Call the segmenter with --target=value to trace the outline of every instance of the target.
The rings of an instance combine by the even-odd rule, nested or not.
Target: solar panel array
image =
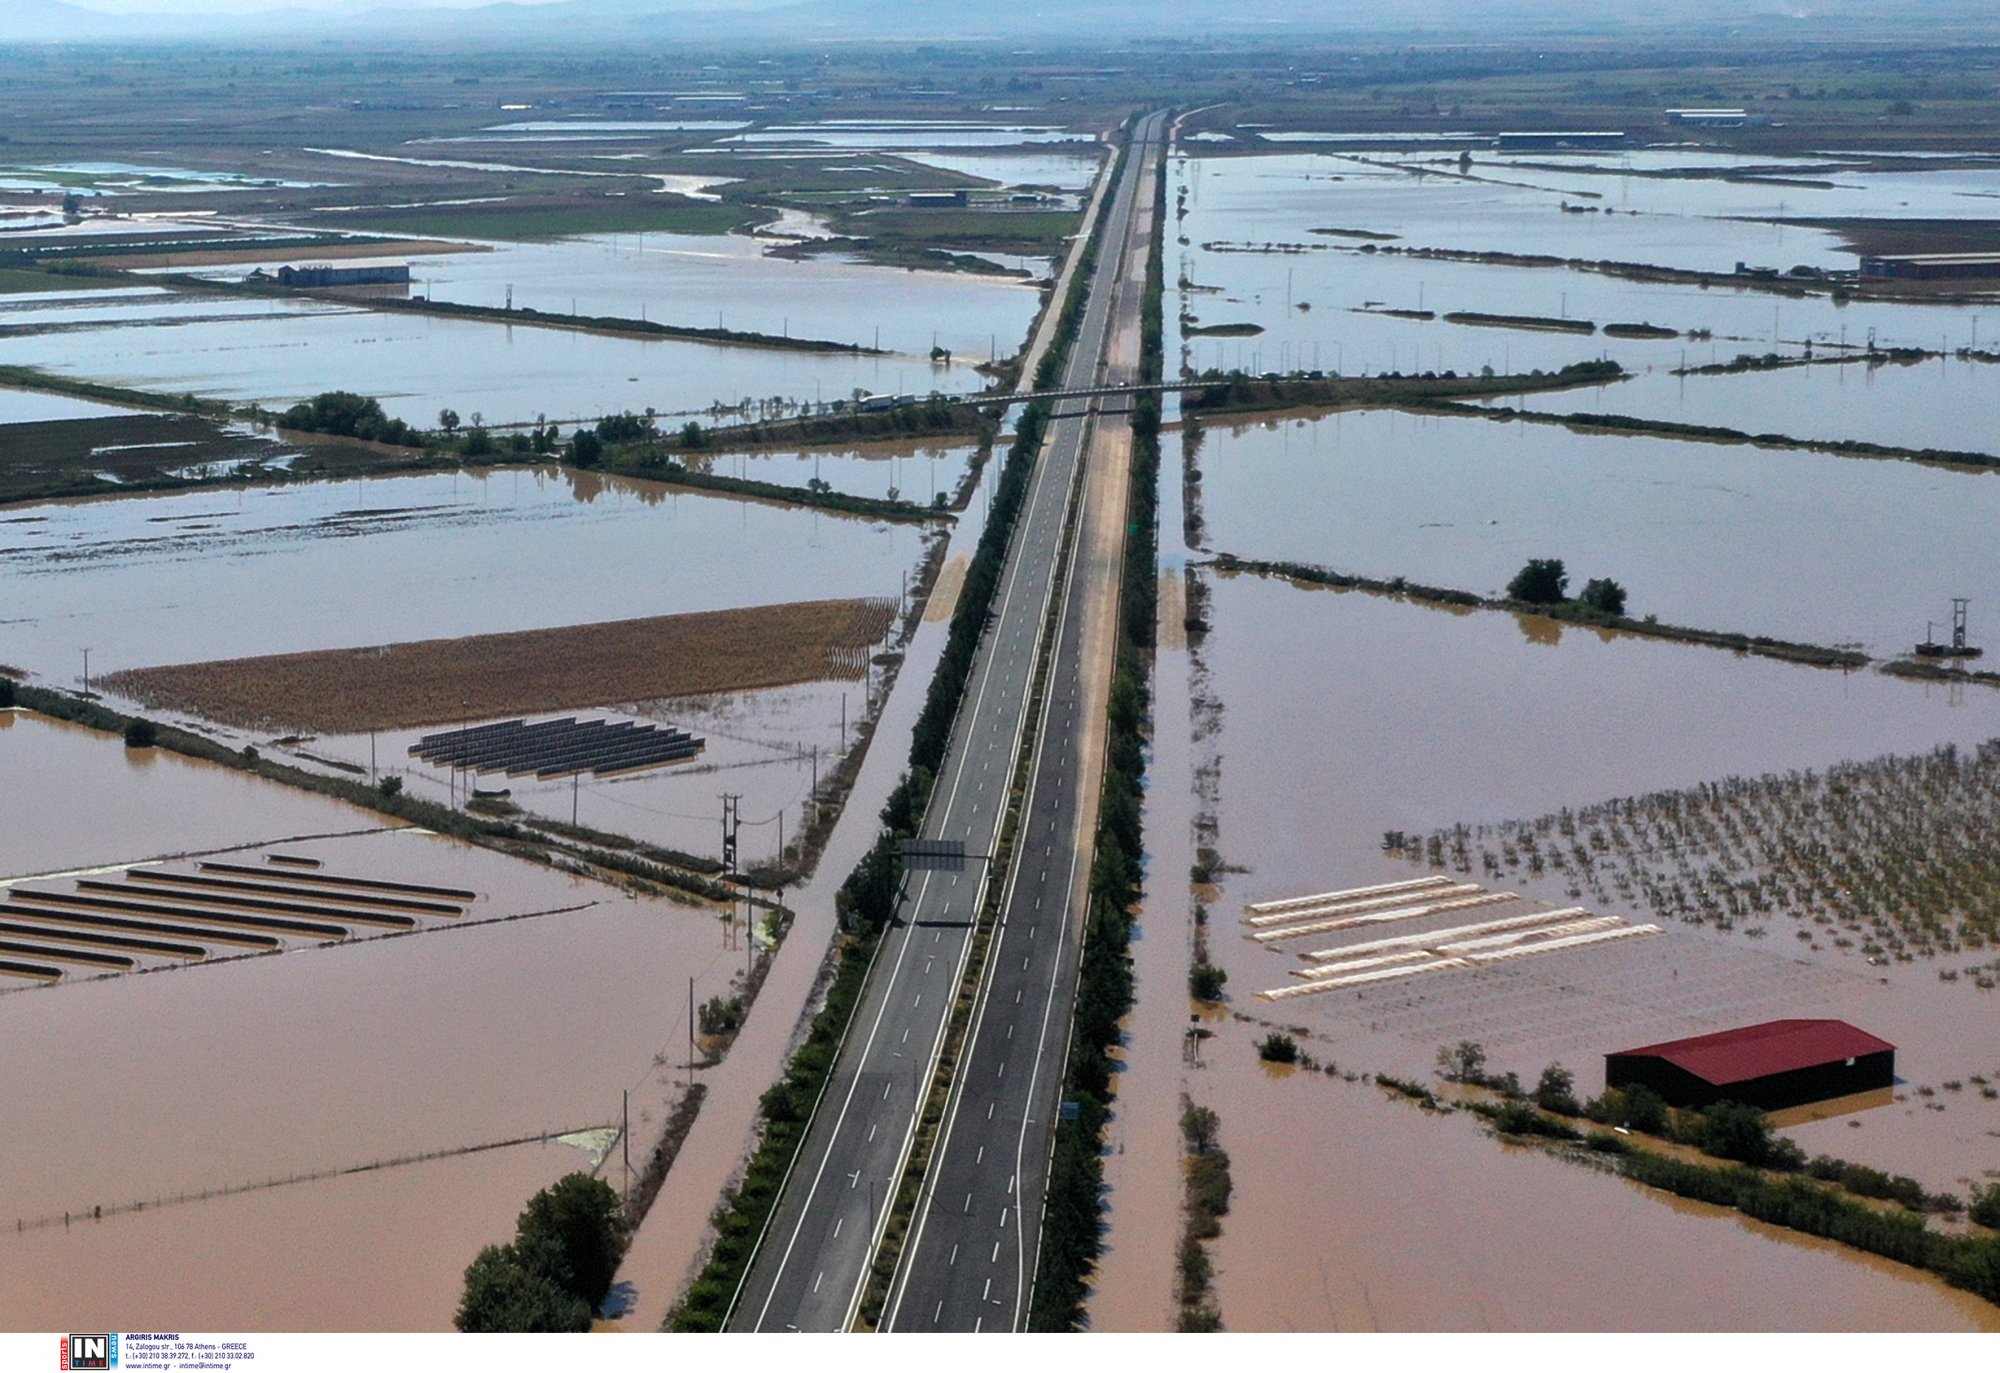
[[[295,942],[318,943],[424,928],[429,922],[464,917],[476,896],[470,890],[299,870],[312,860],[267,854],[274,868],[220,861],[201,861],[193,871],[145,867],[129,869],[117,879],[78,877],[69,890],[23,885],[6,888],[0,906],[0,977],[50,983],[77,973],[118,973],[157,965],[280,950]]]
[[[627,721],[585,720],[566,718],[533,723],[518,719],[425,735],[409,748],[410,755],[431,763],[483,773],[496,772],[547,779],[588,772],[600,776],[693,759],[705,746],[705,741],[681,730]]]

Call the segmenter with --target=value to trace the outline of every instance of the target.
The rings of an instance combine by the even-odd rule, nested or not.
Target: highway
[[[964,873],[924,871],[909,875],[901,918],[884,937],[868,985],[784,1189],[731,1313],[729,1329],[841,1331],[853,1325],[893,1196],[905,1168],[989,882],[1006,877],[975,861]],[[1080,772],[1072,763],[1085,722],[1076,688],[1078,600],[1116,594],[1075,580],[1060,600],[1056,592],[1093,422],[1088,411],[1052,421],[1009,550],[996,601],[930,802],[921,837],[962,841],[971,856],[994,852],[1028,720],[1031,687],[1045,627],[1061,613],[1057,645],[1070,645],[1068,675],[1059,651],[1037,744],[1036,774],[1053,767],[1063,780],[1034,788],[1007,910],[1079,879],[1089,857],[1076,851],[1075,838],[1092,830],[1074,815]],[[999,976],[984,979],[977,1031],[1012,1020],[1014,1036],[1039,1047],[1028,1066],[996,1068],[1018,1074],[1008,1117],[995,1099],[991,1125],[1010,1140],[1005,1161],[982,1154],[976,1168],[1014,1202],[998,1216],[1020,1234],[1022,1178],[1032,1176],[1030,1237],[1016,1244],[998,1321],[969,1314],[962,1328],[1013,1328],[1021,1318],[1039,1224],[1040,1178],[1070,1012],[1059,969],[1075,977],[1075,936],[1053,905],[1048,928],[1016,937],[1009,919],[988,964],[1025,957],[1024,975],[1036,973],[1034,955],[1019,953],[1021,939],[1044,941],[1048,975],[1008,987],[1022,994],[1001,1016],[987,1008]],[[1157,150],[1162,116],[1150,116],[1137,127],[1130,156],[1107,205],[1099,263],[1063,380],[1067,388],[1100,383],[1142,175]]]

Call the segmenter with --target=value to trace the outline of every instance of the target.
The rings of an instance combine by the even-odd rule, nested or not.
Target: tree
[[[1437,1057],[1437,1064],[1448,1080],[1463,1083],[1480,1083],[1485,1076],[1486,1055],[1482,1045],[1475,1041],[1461,1040],[1456,1045],[1440,1048]]]
[[[552,1241],[570,1275],[570,1289],[594,1310],[608,1293],[627,1240],[617,1192],[601,1179],[576,1171],[534,1195],[520,1216],[515,1247],[523,1254],[533,1253],[537,1243]]]
[[[495,451],[495,445],[488,430],[484,426],[476,425],[468,431],[462,446],[462,451],[465,455],[474,457],[490,455]]]
[[[1534,604],[1555,604],[1565,600],[1568,576],[1564,563],[1559,559],[1530,559],[1509,583],[1506,589],[1509,599]]]
[[[1532,1096],[1537,1107],[1555,1114],[1573,1116],[1580,1114],[1581,1108],[1574,1094],[1574,1074],[1557,1064],[1550,1064],[1542,1073]]]
[[[154,747],[157,741],[157,727],[152,721],[144,719],[133,719],[125,726],[124,737],[125,746],[130,749],[141,749]]]
[[[1587,607],[1608,615],[1621,616],[1625,613],[1626,591],[1618,582],[1606,578],[1598,578],[1587,581],[1578,599]]]
[[[590,1322],[590,1305],[522,1262],[513,1246],[494,1246],[482,1250],[465,1272],[462,1299],[454,1322],[458,1330],[470,1333],[587,1332]]]
[[[1219,1132],[1219,1118],[1216,1112],[1210,1108],[1190,1104],[1183,1112],[1180,1122],[1182,1133],[1191,1151],[1199,1154],[1206,1153],[1215,1146]]]
[[[0,708],[12,707],[15,703],[16,697],[16,685],[12,679],[0,676]]]
[[[572,437],[570,460],[577,466],[587,468],[595,466],[602,454],[603,445],[600,439],[590,431],[578,429]]]
[[[455,433],[460,423],[460,416],[454,409],[444,408],[439,413],[438,418],[439,426],[447,435]]]

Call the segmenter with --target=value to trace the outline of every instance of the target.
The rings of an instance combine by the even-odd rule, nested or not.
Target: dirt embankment
[[[449,723],[504,715],[779,686],[831,677],[860,675],[869,649],[881,640],[895,614],[894,602],[838,600],[633,619],[570,627],[217,661],[127,671],[106,679],[104,685],[153,707],[186,711],[245,729],[290,729],[335,734]]]

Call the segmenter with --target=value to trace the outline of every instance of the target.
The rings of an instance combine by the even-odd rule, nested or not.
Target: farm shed
[[[1895,1082],[1894,1045],[1842,1021],[1827,1019],[1783,1019],[1611,1053],[1606,1056],[1607,1087],[1647,1086],[1673,1106],[1702,1107],[1725,1099],[1768,1111],[1884,1088]]]

